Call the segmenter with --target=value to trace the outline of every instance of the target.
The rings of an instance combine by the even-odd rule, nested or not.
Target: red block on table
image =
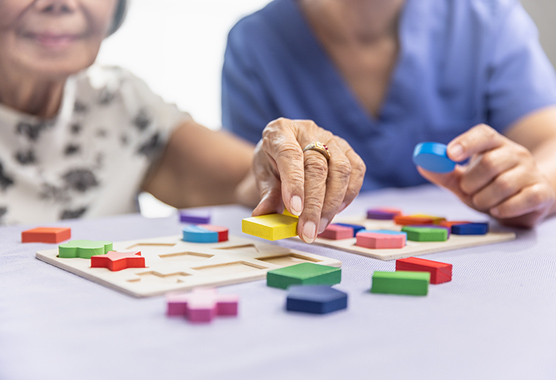
[[[430,284],[438,284],[448,282],[452,280],[452,264],[449,264],[420,258],[410,257],[411,258],[400,259],[396,260],[396,271],[408,271],[427,272],[431,273]]]
[[[67,240],[71,238],[71,229],[63,227],[41,227],[32,229],[23,231],[21,235],[22,243],[29,243],[33,242],[46,243],[58,243]]]
[[[96,255],[91,257],[91,268],[106,268],[112,271],[119,271],[128,268],[145,268],[145,258],[141,256],[141,251],[127,252],[120,252],[110,251],[103,255]]]
[[[394,217],[394,222],[399,225],[429,225],[434,224],[434,219],[429,217],[408,216],[404,216],[402,215],[403,216],[398,216]]]
[[[217,232],[218,234],[218,242],[221,242],[229,240],[228,235],[229,229],[225,227],[222,227],[213,225],[205,224],[200,224],[202,225],[197,225],[210,231]]]
[[[359,232],[356,236],[356,246],[374,249],[390,249],[401,248],[405,247],[406,243],[406,234],[385,234],[370,232]]]
[[[319,238],[323,238],[333,240],[337,240],[348,239],[353,237],[353,228],[332,224],[330,224],[322,233],[318,235]]]

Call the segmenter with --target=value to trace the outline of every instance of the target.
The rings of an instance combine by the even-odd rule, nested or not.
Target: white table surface
[[[348,309],[322,316],[288,312],[284,310],[286,291],[266,287],[264,280],[219,288],[219,292],[239,294],[240,298],[239,318],[217,318],[209,325],[194,325],[183,319],[167,317],[164,297],[137,299],[106,288],[35,259],[35,251],[51,248],[49,244],[20,244],[20,232],[34,226],[0,227],[0,380],[96,379],[415,379],[556,379],[556,219],[550,219],[533,230],[518,230],[517,241],[427,255],[431,259],[453,264],[453,282],[430,286],[428,297],[369,294],[373,270],[394,270],[395,264],[291,240],[276,242],[281,245],[339,259],[343,262],[342,282],[335,287],[349,294]],[[428,186],[410,189],[388,190],[362,195],[344,211],[344,215],[362,214],[371,206],[400,207],[407,213],[425,213],[445,216],[451,219],[485,219],[444,191]],[[146,219],[138,215],[126,215],[96,220],[69,221],[57,224],[72,227],[73,239],[125,240],[180,234],[178,218]],[[236,206],[213,208],[213,224],[227,225],[232,233],[241,234],[241,218],[249,216],[250,210]]]

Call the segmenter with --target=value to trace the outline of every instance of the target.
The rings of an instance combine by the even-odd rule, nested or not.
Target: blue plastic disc
[[[417,145],[414,150],[413,156],[413,160],[416,165],[433,172],[440,173],[447,173],[453,171],[455,168],[456,163],[447,157],[447,146],[444,144],[432,142],[424,142]]]

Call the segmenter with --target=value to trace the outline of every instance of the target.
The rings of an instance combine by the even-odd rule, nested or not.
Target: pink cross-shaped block
[[[218,295],[215,289],[209,288],[198,288],[189,293],[171,294],[167,294],[167,316],[184,316],[193,322],[210,322],[216,316],[236,316],[238,313],[238,296],[234,295]]]

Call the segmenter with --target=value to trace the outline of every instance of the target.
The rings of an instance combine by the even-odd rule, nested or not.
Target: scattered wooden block
[[[187,242],[200,243],[215,243],[229,240],[228,239],[228,228],[224,227],[215,226],[209,225],[189,225],[183,228],[183,241]]]
[[[184,223],[197,224],[209,224],[211,217],[210,212],[206,211],[192,210],[180,210],[179,213],[180,222]]]
[[[272,241],[297,236],[297,230],[298,218],[281,214],[270,214],[261,216],[246,218],[242,220],[242,232],[255,236],[257,236]]]
[[[452,233],[456,235],[484,235],[488,233],[488,223],[469,223],[465,224],[456,224],[452,225]]]
[[[59,245],[58,250],[58,257],[63,258],[79,258],[90,259],[92,256],[105,254],[112,250],[113,248],[112,242],[106,241],[77,240],[76,240],[75,240]]]
[[[317,314],[324,314],[347,308],[348,295],[343,292],[326,285],[293,285],[288,288],[288,293],[286,305],[286,310],[293,311]]]
[[[388,208],[375,208],[371,209],[367,209],[367,219],[384,220],[393,220],[395,216],[400,216],[402,215],[402,211],[398,209]]]
[[[356,234],[356,241],[355,245],[357,246],[374,249],[397,249],[405,247],[406,243],[406,233],[403,232],[380,230],[362,230]]]
[[[234,295],[218,295],[214,289],[198,288],[189,293],[181,294],[172,293],[167,295],[167,316],[183,316],[192,322],[211,322],[215,316],[236,316],[238,313],[238,296]]]
[[[340,226],[351,228],[353,229],[353,233],[352,237],[356,237],[356,234],[360,231],[365,229],[365,226],[356,224],[340,223],[334,223],[335,225]]]
[[[407,233],[407,240],[421,242],[439,242],[447,240],[447,230],[443,228],[414,227],[404,226],[401,231]]]
[[[323,265],[311,263],[302,263],[291,266],[277,269],[267,272],[267,286],[286,289],[291,285],[333,285],[341,282],[341,269],[339,268]]]
[[[349,227],[342,226],[334,224],[330,224],[322,233],[318,235],[319,238],[323,238],[333,240],[339,240],[352,238],[354,234],[353,228]]]
[[[393,294],[410,295],[418,295],[423,296],[428,294],[428,287],[430,280],[430,273],[426,272],[416,272],[400,271],[392,272],[374,271],[372,278],[372,282],[371,293]]]
[[[400,259],[396,260],[396,271],[405,271],[428,272],[431,274],[430,281],[431,284],[438,284],[452,281],[452,264],[449,264],[420,258],[410,257],[411,258]]]
[[[22,243],[30,243],[34,242],[41,243],[53,243],[55,244],[67,240],[71,238],[71,229],[63,227],[41,227],[23,231],[21,234]]]
[[[106,268],[112,271],[118,271],[129,268],[145,268],[145,258],[141,256],[141,251],[129,252],[121,252],[109,251],[107,254],[91,256],[91,268]]]
[[[413,160],[415,164],[429,171],[440,173],[447,173],[453,171],[455,168],[456,163],[447,157],[447,146],[444,144],[432,142],[423,142],[416,146],[413,153]]]
[[[444,217],[435,216],[431,215],[423,214],[413,214],[409,216],[411,217],[420,218],[424,218],[431,219],[433,224],[437,225],[444,221],[446,221],[446,218]]]
[[[228,241],[228,239],[229,229],[225,227],[210,225],[206,224],[197,225],[210,231],[218,233],[217,234],[217,241],[220,242]]]
[[[434,224],[434,218],[430,217],[420,216],[405,216],[401,215],[403,216],[398,216],[394,217],[394,222],[399,225],[423,225]]]
[[[407,227],[429,228],[438,229],[443,229],[447,231],[447,239],[450,238],[451,232],[451,227],[449,227],[441,225],[409,225]]]

